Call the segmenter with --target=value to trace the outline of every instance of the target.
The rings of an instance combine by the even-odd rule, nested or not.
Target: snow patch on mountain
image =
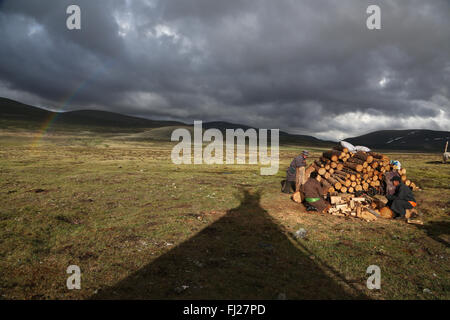
[[[385,143],[389,144],[393,142],[401,139],[405,137],[396,137],[398,138],[394,138],[390,140],[387,142]]]

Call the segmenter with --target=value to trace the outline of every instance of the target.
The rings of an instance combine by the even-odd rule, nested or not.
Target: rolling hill
[[[186,124],[174,121],[158,121],[124,115],[118,113],[95,110],[82,110],[63,112],[54,112],[31,106],[6,98],[0,98],[0,117],[3,123],[10,121],[16,122],[17,126],[22,122],[26,122],[29,128],[33,124],[39,125],[51,118],[54,118],[53,123],[55,127],[69,125],[86,127],[109,128],[154,128],[166,126],[182,126]]]
[[[175,121],[158,121],[125,115],[113,112],[93,110],[83,110],[64,112],[54,112],[31,106],[6,98],[0,98],[0,128],[16,128],[37,129],[50,119],[54,118],[52,125],[53,130],[84,130],[108,132],[122,132],[127,133],[121,137],[137,140],[151,140],[170,141],[172,131],[178,128],[186,128],[192,132],[192,125]],[[377,131],[356,137],[352,137],[345,140],[355,145],[363,145],[375,150],[423,151],[428,152],[442,152],[446,140],[450,140],[450,131],[439,131],[415,129],[413,130],[389,130]],[[308,135],[296,135],[280,131],[280,144],[331,148],[336,142],[321,140]],[[219,121],[203,122],[203,129],[216,128],[225,133],[226,129],[241,129],[246,130],[253,127],[245,125]]]
[[[290,134],[280,130],[279,133],[279,138],[280,144],[287,144],[307,146],[324,147],[333,147],[336,143],[331,141],[327,141],[318,139],[312,136],[306,135],[300,135]],[[209,122],[203,123],[203,129],[215,128],[221,130],[224,134],[226,129],[238,129],[240,128],[244,130],[251,129],[249,128],[258,129],[246,125],[230,123],[226,122],[215,121],[213,122]],[[267,136],[270,142],[270,129]]]
[[[125,115],[106,111],[88,110],[84,110],[64,112],[54,112],[31,106],[6,98],[0,98],[0,128],[18,128],[37,129],[45,122],[54,117],[52,124],[53,130],[69,130],[72,128],[77,128],[88,129],[92,131],[101,130],[119,132],[117,131],[132,132],[124,137],[135,140],[145,140],[147,139],[165,141],[170,141],[172,131],[178,128],[186,128],[192,131],[192,125],[180,122],[172,121],[158,121]],[[280,144],[290,144],[321,147],[329,147],[335,144],[334,142],[320,140],[308,135],[293,135],[280,130]],[[217,121],[203,123],[203,129],[216,128],[223,132],[227,129],[236,129],[240,128],[246,130],[252,127],[244,125]]]

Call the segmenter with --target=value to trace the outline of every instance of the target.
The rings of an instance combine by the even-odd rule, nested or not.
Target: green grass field
[[[415,193],[425,226],[408,225],[401,221],[379,220],[373,222],[304,212],[304,207],[291,201],[288,195],[280,193],[280,182],[290,161],[303,147],[280,147],[280,170],[276,176],[261,176],[257,165],[173,165],[170,159],[172,144],[155,140],[135,139],[135,135],[82,132],[54,133],[47,136],[36,147],[33,132],[25,130],[3,130],[0,134],[0,298],[5,299],[246,299],[275,299],[281,294],[293,299],[450,299],[449,233],[450,227],[450,164],[443,165],[439,154],[390,154],[391,158],[399,159],[408,171],[408,176],[423,189]],[[368,265],[378,265],[381,269],[381,290],[367,290],[366,285]],[[81,290],[67,290],[67,267],[73,263],[81,268]],[[306,239],[296,240],[291,234],[301,227],[308,231]],[[313,160],[319,156],[321,150],[309,148]]]

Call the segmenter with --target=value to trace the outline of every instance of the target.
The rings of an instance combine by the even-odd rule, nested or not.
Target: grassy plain
[[[95,133],[84,131],[51,133],[35,145],[33,131],[3,130],[0,134],[0,298],[5,299],[73,299],[134,298],[154,299],[275,299],[282,293],[289,299],[450,299],[449,233],[450,227],[450,164],[441,164],[439,154],[406,153],[390,154],[408,169],[408,177],[422,188],[416,195],[425,226],[406,225],[403,221],[379,220],[369,223],[361,220],[309,213],[280,192],[280,181],[284,179],[286,166],[303,147],[283,146],[280,150],[280,170],[276,176],[261,176],[257,165],[173,165],[170,159],[171,143],[153,140],[126,139],[127,133]],[[81,290],[67,290],[66,285],[66,268],[73,264],[81,267]],[[367,290],[366,285],[368,265],[378,265],[381,269],[381,290]],[[296,240],[292,234],[301,227],[307,229],[307,238]],[[321,149],[309,148],[313,160],[319,156]]]

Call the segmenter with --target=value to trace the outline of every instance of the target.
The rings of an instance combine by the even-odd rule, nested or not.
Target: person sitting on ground
[[[287,171],[287,175],[283,185],[282,192],[290,194],[293,189],[294,192],[300,190],[297,190],[303,182],[304,178],[306,164],[306,160],[310,153],[307,150],[303,150],[301,154],[293,159]],[[299,176],[297,176],[297,171],[299,172]]]
[[[393,170],[390,171],[385,173],[384,177],[385,189],[385,195],[387,196],[391,196],[395,194],[396,188],[393,183],[392,180],[393,177],[398,176],[396,177],[401,177],[399,171],[401,168],[401,164],[399,161],[395,160],[390,162],[393,164]]]
[[[306,182],[301,188],[303,193],[305,197],[305,201],[311,206],[317,209],[318,213],[327,213],[329,208],[331,207],[323,198],[323,187],[317,179],[318,173],[315,171],[310,174],[309,178]]]
[[[392,177],[392,182],[396,189],[394,194],[386,196],[389,201],[388,205],[391,209],[396,215],[396,218],[402,219],[407,218],[407,219],[415,217],[417,214],[415,208],[417,204],[411,189],[402,182],[400,177],[396,176]]]

